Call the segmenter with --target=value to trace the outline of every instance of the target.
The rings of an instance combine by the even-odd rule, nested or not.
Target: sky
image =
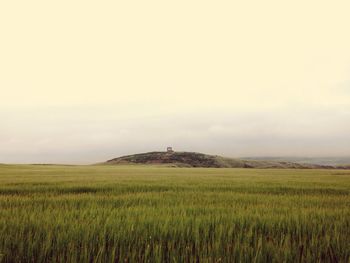
[[[195,151],[232,157],[253,156],[350,156],[350,2],[338,0],[252,1],[163,1],[76,1],[72,0],[50,1],[13,1],[0,1],[0,163],[93,163],[132,153],[163,150],[168,146],[180,151]]]

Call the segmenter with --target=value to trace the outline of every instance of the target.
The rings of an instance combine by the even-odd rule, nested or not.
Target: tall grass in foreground
[[[0,262],[282,262],[350,262],[350,172],[323,170],[264,170],[242,169],[196,169],[131,166],[108,167],[103,166],[12,166],[0,165]]]

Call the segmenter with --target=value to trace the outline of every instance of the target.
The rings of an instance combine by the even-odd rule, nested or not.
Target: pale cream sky
[[[200,151],[231,156],[284,155],[318,155],[350,155],[350,1],[342,1],[146,1],[0,1],[0,162],[95,162],[117,155],[150,150],[160,150],[171,144],[182,150]]]

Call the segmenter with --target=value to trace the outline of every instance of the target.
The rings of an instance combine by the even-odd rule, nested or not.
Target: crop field
[[[350,171],[342,170],[233,169],[197,168],[176,168],[148,166],[79,166],[23,165],[0,165],[0,262],[214,262],[350,262]]]

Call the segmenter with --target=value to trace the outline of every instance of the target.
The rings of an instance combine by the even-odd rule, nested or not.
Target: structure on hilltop
[[[167,153],[173,153],[174,152],[172,147],[167,147]]]

